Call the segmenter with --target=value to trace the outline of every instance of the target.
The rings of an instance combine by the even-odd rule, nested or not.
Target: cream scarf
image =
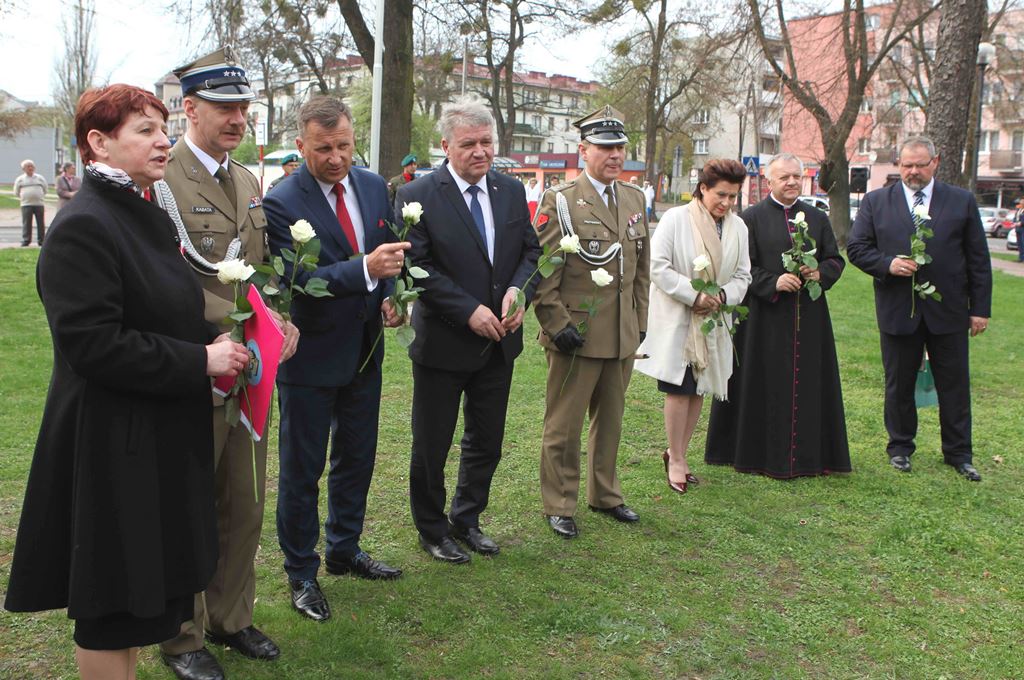
[[[686,206],[688,214],[694,246],[695,258],[703,254],[709,258],[712,265],[699,274],[711,281],[716,281],[722,262],[722,244],[717,232],[714,220],[700,200],[696,198]],[[700,374],[709,368],[708,355],[708,337],[702,333],[699,318],[695,314],[691,321],[683,354],[684,361],[692,367],[696,379],[700,382]]]

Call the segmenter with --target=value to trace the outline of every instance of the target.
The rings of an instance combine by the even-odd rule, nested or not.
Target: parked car
[[[1010,230],[1007,235],[1006,244],[1006,250],[1018,250],[1019,246],[1017,239],[1017,235],[1016,230]]]
[[[829,214],[830,208],[828,199],[824,197],[812,196],[800,196],[798,199],[826,213],[826,215]]]
[[[1006,237],[1007,233],[1012,230],[1013,227],[1009,212],[1001,209],[986,207],[981,207],[979,211],[985,232],[990,237],[1001,238]]]

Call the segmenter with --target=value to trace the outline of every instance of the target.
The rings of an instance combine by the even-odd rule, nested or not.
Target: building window
[[[865,154],[869,153],[871,149],[870,144],[870,138],[860,138],[858,141],[858,145],[857,152],[860,154]]]
[[[704,155],[708,154],[708,139],[693,139],[693,153],[696,155]]]
[[[979,152],[986,152],[998,150],[999,146],[999,131],[983,131],[980,138]]]
[[[531,119],[532,121],[532,125],[536,131],[540,131],[541,127],[541,115],[533,115]]]
[[[776,140],[772,138],[762,137],[760,140],[760,148],[759,150],[761,154],[773,155],[778,153]]]
[[[567,143],[565,143],[564,146],[564,153],[570,153],[570,145]]]
[[[1016,151],[1020,151],[1024,150],[1024,131],[1020,130],[1017,130],[1012,133],[1012,150]]]
[[[565,120],[564,118],[564,131],[568,132],[572,130],[572,127],[570,119],[566,118]]]
[[[880,16],[876,14],[870,14],[865,16],[865,29],[869,31],[874,30],[879,28],[880,24]]]
[[[869,98],[865,97],[862,101],[860,108],[860,113],[869,113],[873,108],[871,100]]]
[[[555,127],[555,119],[553,116],[549,116],[548,119],[548,129],[549,131],[553,131]]]
[[[708,124],[710,117],[710,113],[709,109],[703,109],[695,112],[692,122],[695,124]]]
[[[554,143],[552,142],[548,142],[547,145],[547,152],[549,153],[553,153],[554,151]]]

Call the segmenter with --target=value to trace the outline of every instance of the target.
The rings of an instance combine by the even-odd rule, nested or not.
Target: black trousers
[[[22,220],[22,246],[26,246],[31,243],[32,229],[32,221],[34,216],[37,229],[37,243],[42,246],[45,234],[45,206],[21,206]]]
[[[478,527],[480,514],[487,508],[491,480],[500,460],[513,363],[505,363],[501,352],[494,351],[486,367],[474,372],[457,372],[435,369],[413,362],[412,449],[410,472],[410,497],[413,520],[421,535],[433,543],[450,534],[450,524],[464,528]],[[463,402],[464,427],[457,487],[453,496],[449,516],[444,515],[446,496],[444,469],[457,422],[460,401]]]
[[[890,457],[900,455],[909,456],[914,453],[918,421],[914,396],[917,374],[927,347],[939,402],[939,413],[942,449],[945,462],[951,465],[972,462],[971,417],[968,335],[967,330],[950,334],[931,334],[923,320],[916,331],[909,335],[892,335],[881,332],[881,350],[886,383],[884,413],[889,439],[887,450]]]

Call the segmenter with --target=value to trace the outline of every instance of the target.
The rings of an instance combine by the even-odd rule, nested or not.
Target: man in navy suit
[[[330,435],[325,563],[328,574],[352,573],[370,579],[396,579],[402,572],[373,559],[359,546],[377,442],[383,344],[378,344],[368,365],[361,373],[358,369],[370,352],[383,323],[396,326],[398,320],[387,299],[409,243],[395,243],[385,222],[394,220],[384,180],[376,174],[351,166],[354,136],[350,111],[340,100],[316,96],[300,110],[300,137],[295,141],[306,162],[289,181],[278,186],[264,201],[271,247],[275,254],[293,246],[289,227],[301,218],[311,223],[322,246],[316,271],[298,274],[300,282],[312,275],[325,279],[332,297],[316,298],[298,295],[292,303],[293,322],[303,331],[304,340],[291,361],[278,374],[280,413],[280,467],[277,526],[295,608],[310,619],[326,620],[331,614],[316,578],[320,562],[316,549],[319,536],[318,483],[323,470]]]
[[[991,262],[975,197],[969,192],[933,179],[939,160],[931,139],[913,136],[902,144],[899,157],[901,182],[866,194],[853,225],[847,249],[851,263],[874,277],[876,311],[886,383],[884,413],[889,439],[887,450],[893,468],[909,473],[918,425],[914,391],[925,348],[928,352],[939,400],[941,438],[944,460],[968,480],[981,481],[972,463],[971,415],[968,337],[984,332],[990,319],[992,283]],[[913,211],[922,205],[934,235],[925,241],[932,262],[921,266],[907,256],[915,226]],[[917,283],[930,282],[942,296],[941,300],[916,298],[912,286],[915,273]]]
[[[471,557],[452,539],[453,535],[479,554],[494,555],[500,547],[480,530],[479,517],[487,506],[491,480],[500,459],[513,363],[522,350],[523,306],[508,314],[519,289],[530,299],[537,281],[524,288],[539,259],[540,248],[531,223],[522,182],[490,170],[494,154],[495,122],[489,110],[478,102],[466,100],[444,107],[439,123],[447,162],[434,172],[399,188],[395,208],[418,201],[424,210],[420,222],[410,230],[410,259],[430,274],[417,282],[425,289],[414,308],[412,322],[417,336],[408,351],[413,362],[412,451],[410,478],[411,509],[421,545],[433,558],[450,563],[466,563]],[[444,468],[464,394],[464,426],[458,482],[447,517]]]

